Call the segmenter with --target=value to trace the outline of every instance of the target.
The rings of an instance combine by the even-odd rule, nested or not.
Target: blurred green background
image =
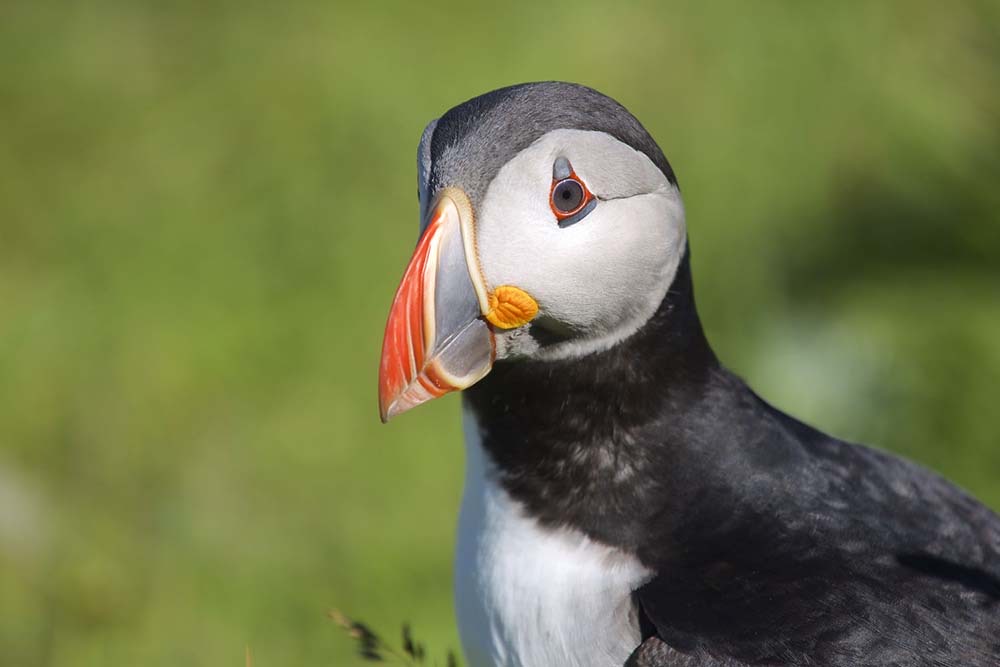
[[[620,100],[641,119],[673,162],[685,194],[700,312],[719,355],[770,401],[832,433],[899,452],[940,470],[997,508],[1000,502],[1000,7],[997,2],[815,3],[351,3],[55,2],[28,0],[0,4],[0,665],[239,665],[249,644],[256,666],[354,664],[351,644],[324,615],[338,606],[393,637],[404,619],[437,656],[458,645],[451,610],[451,556],[463,461],[456,396],[448,397],[384,426],[376,418],[376,374],[383,319],[416,237],[415,148],[423,125],[451,106],[495,87],[527,80],[562,79],[584,82]]]

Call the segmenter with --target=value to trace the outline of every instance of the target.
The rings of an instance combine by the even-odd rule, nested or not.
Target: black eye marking
[[[597,206],[597,199],[592,199],[581,209],[577,212],[563,219],[559,220],[557,224],[561,228],[566,228],[580,221],[585,217]]]
[[[553,180],[562,180],[570,177],[573,170],[567,158],[563,157],[558,157],[553,164]]]

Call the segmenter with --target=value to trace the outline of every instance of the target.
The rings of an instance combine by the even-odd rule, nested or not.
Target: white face
[[[536,299],[540,311],[530,327],[540,327],[554,335],[543,345],[524,328],[497,332],[497,352],[500,357],[558,358],[581,355],[608,348],[635,332],[655,313],[672,282],[685,249],[685,214],[679,192],[646,155],[602,132],[562,129],[547,133],[504,165],[488,188],[475,220],[477,255],[488,286],[515,285]],[[561,228],[550,204],[554,162],[564,157],[598,202],[585,218]]]

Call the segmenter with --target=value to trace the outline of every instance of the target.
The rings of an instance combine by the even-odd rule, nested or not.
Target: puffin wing
[[[739,479],[757,480],[752,484],[722,481],[672,520],[654,578],[635,592],[647,639],[633,657],[636,665],[823,665],[830,667],[913,665],[1000,666],[1000,517],[949,482],[913,463],[865,447],[835,440],[775,411],[771,418],[784,427],[771,431],[799,451],[792,465],[777,472],[770,466],[748,466]]]
[[[642,644],[635,650],[626,662],[624,667],[749,667],[747,663],[735,661],[734,659],[717,659],[707,655],[697,656],[680,653],[672,648],[656,635],[644,640]]]

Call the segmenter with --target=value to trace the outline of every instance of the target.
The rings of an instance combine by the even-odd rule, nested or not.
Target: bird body
[[[543,528],[496,482],[496,471],[483,451],[476,418],[467,412],[465,422],[467,453],[466,486],[460,515],[455,578],[457,616],[469,665],[521,664],[526,665],[622,665],[641,638],[631,594],[653,574],[634,557],[595,541],[574,528]]]
[[[498,90],[452,109],[426,130],[418,151],[423,235],[390,314],[380,374],[380,399],[384,419],[452,389],[463,389],[467,468],[456,559],[456,607],[464,648],[472,666],[679,666],[824,665],[836,667],[923,665],[1000,666],[1000,518],[950,483],[911,462],[825,435],[768,405],[719,362],[705,338],[695,306],[684,211],[674,173],[653,140],[624,108],[599,93],[574,84],[542,83]],[[505,293],[518,295],[517,319],[489,317]]]
[[[1000,651],[1000,524],[994,514],[933,473],[877,451],[832,439],[773,409],[715,361],[696,383],[694,369],[683,363],[697,354],[653,354],[655,331],[649,329],[624,343],[644,362],[641,371],[628,373],[630,353],[620,349],[597,355],[582,375],[569,384],[553,363],[500,365],[479,385],[467,390],[467,409],[480,416],[483,448],[499,461],[497,477],[515,503],[544,530],[561,531],[570,526],[622,558],[635,557],[650,574],[632,593],[646,637],[655,637],[696,665],[995,665]],[[660,385],[659,363],[688,377],[678,388]],[[523,435],[511,446],[512,433],[565,434],[564,440]],[[591,662],[557,662],[568,665],[620,665],[595,659]],[[614,386],[621,377],[632,378],[624,395]],[[515,659],[482,664],[530,665]],[[562,613],[571,619],[576,611],[568,606]],[[545,377],[562,378],[549,385]]]

